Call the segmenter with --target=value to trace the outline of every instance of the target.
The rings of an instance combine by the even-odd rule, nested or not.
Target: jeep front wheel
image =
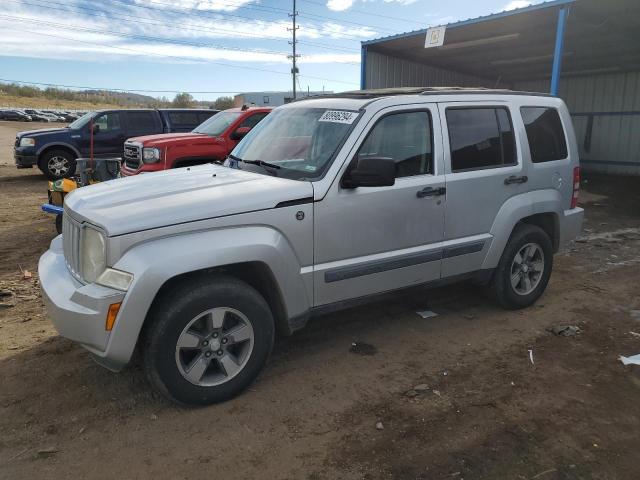
[[[506,246],[498,266],[495,271],[490,286],[491,291],[502,307],[510,309],[517,309],[529,306],[535,302],[542,294],[546,288],[551,274],[553,259],[553,251],[551,241],[546,232],[537,226],[524,224],[516,228]]]
[[[212,278],[190,280],[174,290],[154,306],[145,335],[143,350],[145,370],[152,385],[169,399],[177,403],[191,405],[204,405],[219,402],[234,397],[247,387],[257,376],[266,362],[274,342],[274,321],[268,305],[262,296],[249,285],[232,277],[216,276]]]

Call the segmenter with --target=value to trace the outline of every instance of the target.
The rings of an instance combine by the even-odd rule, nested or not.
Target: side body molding
[[[300,278],[301,264],[287,239],[277,230],[263,226],[248,226],[235,228],[222,228],[164,237],[141,243],[128,250],[113,267],[134,274],[134,279],[125,297],[121,310],[125,316],[117,319],[109,340],[107,348],[111,356],[124,364],[128,362],[132,355],[148,311],[157,293],[163,284],[175,276],[199,270],[246,262],[260,262],[266,265],[277,280],[287,319],[291,319],[307,311],[312,305],[306,288]]]
[[[492,242],[482,265],[482,269],[489,269],[497,267],[503,251],[516,224],[522,219],[535,214],[548,213],[553,213],[558,220],[563,214],[561,193],[554,189],[546,189],[529,192],[511,197],[502,206],[497,214],[490,231],[493,237]]]

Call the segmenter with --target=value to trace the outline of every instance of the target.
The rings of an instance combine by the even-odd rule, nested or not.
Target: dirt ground
[[[588,176],[580,199],[588,212],[583,237],[555,257],[554,273],[546,293],[534,307],[518,312],[502,311],[469,284],[432,290],[416,289],[376,303],[317,319],[291,338],[279,339],[268,367],[249,391],[227,403],[199,409],[177,408],[151,392],[136,364],[116,375],[94,364],[83,349],[57,336],[44,311],[37,283],[36,261],[55,234],[52,218],[38,211],[46,196],[46,179],[36,170],[15,170],[11,156],[14,133],[26,125],[0,125],[0,290],[11,291],[0,311],[0,478],[143,478],[368,479],[640,479],[640,366],[623,366],[617,356],[640,354],[640,179]],[[581,331],[574,337],[557,336],[547,330],[556,325],[575,325]],[[429,308],[440,315],[424,320],[415,312]],[[23,280],[26,270],[34,276]]]

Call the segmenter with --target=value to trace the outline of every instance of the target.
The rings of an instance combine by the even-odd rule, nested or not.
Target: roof
[[[508,17],[512,15],[518,15],[527,12],[574,3],[577,0],[550,0],[545,2],[516,9],[508,10],[464,20],[454,22],[444,25],[449,29],[501,18]],[[417,35],[425,35],[429,27],[408,32],[397,34],[361,42],[363,46],[382,42],[393,39]],[[432,27],[439,26],[434,24]]]
[[[640,71],[640,2],[636,0],[554,0],[523,8],[456,22],[446,25],[444,46],[424,49],[426,28],[361,43],[367,52],[379,53],[480,78],[508,84],[517,81],[548,78],[551,72],[558,19],[558,11],[562,8],[570,8],[566,29],[562,71],[564,76],[623,71]]]

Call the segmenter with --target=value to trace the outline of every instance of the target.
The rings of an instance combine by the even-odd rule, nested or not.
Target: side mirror
[[[241,139],[248,134],[251,129],[250,127],[238,127],[229,137],[233,140],[239,140]]]
[[[395,184],[396,172],[396,168],[394,160],[388,157],[365,157],[356,157],[343,178],[341,184],[345,188],[370,187],[391,186]]]
[[[96,134],[100,132],[100,125],[96,124],[93,124],[93,134]]]

